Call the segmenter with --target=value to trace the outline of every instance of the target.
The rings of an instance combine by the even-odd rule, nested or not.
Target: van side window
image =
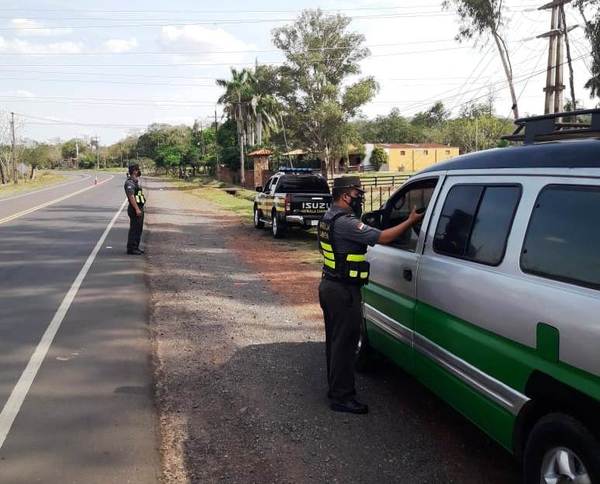
[[[435,252],[442,254],[488,265],[499,265],[503,259],[509,234],[521,194],[521,187],[516,185],[455,185],[448,193],[436,230],[433,246]]]
[[[395,226],[405,221],[414,207],[423,209],[427,208],[439,179],[435,178],[412,183],[397,193],[386,203],[384,211],[382,228],[385,229]],[[420,226],[416,226],[390,244],[391,246],[405,250],[411,251],[415,251],[418,241],[420,230]]]
[[[521,268],[525,272],[544,277],[595,289],[600,289],[600,253],[597,249],[600,245],[600,218],[597,211],[600,206],[600,187],[564,185],[549,185],[542,190],[538,198],[530,220],[521,256]]]

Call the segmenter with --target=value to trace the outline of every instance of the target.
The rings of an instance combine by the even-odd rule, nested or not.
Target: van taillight
[[[287,212],[291,211],[291,194],[286,194],[285,201],[285,209]]]

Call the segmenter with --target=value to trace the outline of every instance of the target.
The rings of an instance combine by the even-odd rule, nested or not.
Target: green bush
[[[382,165],[388,163],[388,154],[383,148],[379,147],[375,147],[371,155],[370,161],[371,165],[375,167],[376,170],[379,170]]]

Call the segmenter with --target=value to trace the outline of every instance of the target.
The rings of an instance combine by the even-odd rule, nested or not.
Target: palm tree
[[[246,69],[239,70],[231,67],[231,80],[217,79],[216,84],[225,89],[225,93],[218,99],[218,103],[224,105],[224,110],[228,117],[236,122],[237,133],[240,152],[241,184],[245,186],[245,170],[244,149],[246,138],[246,124],[248,116],[249,104],[252,97],[252,85],[251,81],[252,73]]]

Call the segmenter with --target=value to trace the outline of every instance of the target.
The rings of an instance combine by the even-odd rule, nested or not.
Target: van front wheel
[[[374,350],[369,344],[365,321],[362,319],[360,334],[355,353],[355,369],[357,372],[364,373],[369,372],[374,370],[376,365],[376,355]]]
[[[526,483],[593,483],[600,482],[600,442],[581,422],[565,414],[553,413],[541,418],[531,432],[526,445],[524,456],[524,475]]]

